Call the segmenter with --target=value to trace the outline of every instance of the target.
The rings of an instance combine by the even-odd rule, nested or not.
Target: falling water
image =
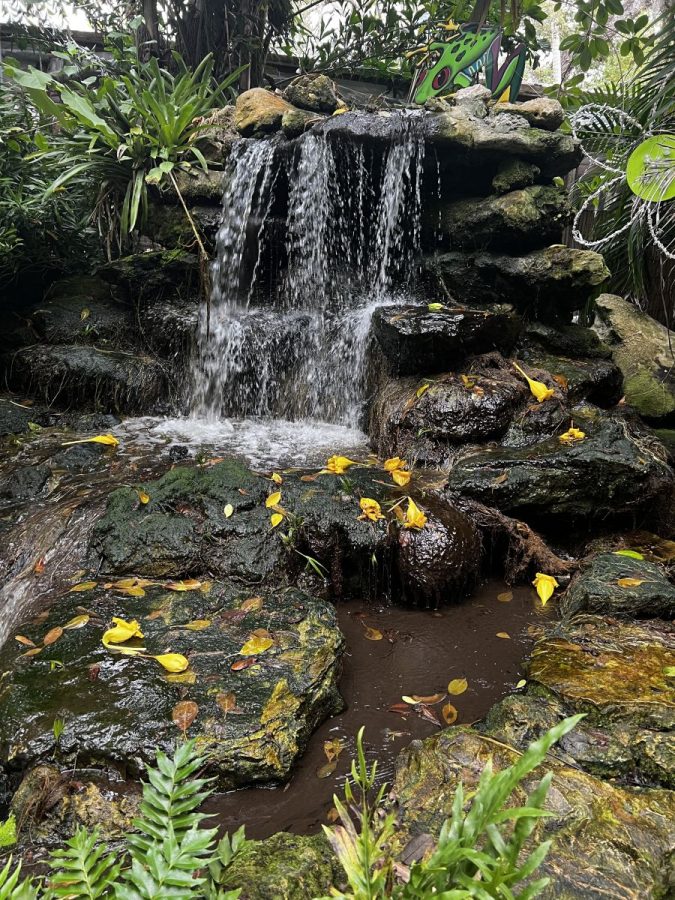
[[[275,417],[323,421],[359,427],[366,394],[370,324],[375,307],[397,301],[395,286],[400,290],[411,277],[419,250],[423,145],[405,116],[400,117],[400,133],[380,159],[359,145],[337,142],[324,135],[310,132],[297,141],[295,151],[288,159],[269,141],[241,141],[235,149],[227,174],[210,309],[202,309],[192,375],[192,415],[214,421],[224,417]],[[270,245],[268,230],[279,206],[275,178],[281,170],[288,176],[288,196],[282,198],[285,218],[285,270],[267,274],[263,291],[260,273],[271,267],[265,257]]]

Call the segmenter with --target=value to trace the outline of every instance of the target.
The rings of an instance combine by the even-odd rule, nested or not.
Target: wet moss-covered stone
[[[51,286],[42,305],[31,314],[31,321],[39,337],[47,343],[56,344],[70,344],[76,342],[100,343],[118,346],[121,339],[129,338],[132,325],[132,309],[126,304],[118,301],[114,296],[109,284],[97,277],[79,276],[64,279]]]
[[[541,171],[538,166],[516,159],[508,159],[499,165],[496,173],[492,180],[492,186],[498,195],[512,190],[524,188],[534,183]]]
[[[468,355],[498,350],[508,354],[515,344],[520,328],[520,317],[509,304],[500,304],[479,309],[445,307],[440,310],[431,311],[427,306],[390,306],[378,308],[374,313],[372,329],[392,371],[398,375],[430,374],[457,368]]]
[[[638,618],[654,617],[671,618],[675,613],[675,588],[664,575],[662,569],[648,561],[628,557],[619,553],[603,553],[594,556],[584,562],[559,603],[562,614],[568,617],[580,612],[586,612]]]
[[[586,434],[585,439],[573,445],[564,445],[556,435],[530,446],[513,449],[496,448],[467,453],[456,462],[449,474],[448,488],[523,518],[531,518],[550,523],[562,517],[569,521],[613,518],[647,509],[653,514],[659,505],[669,508],[675,478],[666,461],[665,452],[653,435],[630,420],[586,408],[573,411],[574,424]]]
[[[342,104],[338,95],[335,83],[327,76],[323,74],[316,75],[302,75],[290,83],[283,93],[284,99],[295,106],[317,113],[332,114]]]
[[[521,340],[518,345],[526,351],[532,350],[573,359],[611,359],[612,355],[611,348],[600,339],[594,330],[577,324],[559,324],[555,327],[538,321],[528,321],[521,332]]]
[[[106,281],[119,286],[125,290],[127,297],[136,302],[145,297],[155,300],[165,296],[172,296],[177,292],[197,292],[199,287],[199,268],[196,256],[178,249],[139,253],[113,260],[98,269],[97,275]]]
[[[553,845],[539,873],[552,879],[542,896],[564,900],[612,897],[633,900],[638,897],[667,897],[673,886],[669,860],[674,837],[675,796],[671,791],[649,789],[631,790],[617,787],[550,757],[545,764],[535,771],[516,792],[515,802],[523,806],[527,795],[548,769],[554,773],[545,807],[554,815],[541,821],[533,833],[537,840],[553,839]],[[401,839],[427,832],[437,836],[444,819],[450,816],[454,792],[461,779],[466,794],[475,790],[480,774],[489,760],[497,771],[514,762],[520,754],[509,746],[468,728],[445,729],[424,742],[414,742],[397,759],[394,789],[401,816]]]
[[[323,835],[301,836],[280,832],[263,841],[251,841],[238,855],[226,871],[223,883],[225,889],[241,889],[240,900],[311,900],[328,894],[335,881],[337,863],[328,843]]]
[[[144,764],[152,761],[158,748],[169,752],[181,733],[171,719],[174,706],[181,700],[195,701],[199,711],[187,734],[196,738],[222,788],[285,779],[316,725],[342,707],[337,686],[343,642],[332,606],[293,589],[255,593],[228,584],[215,583],[202,588],[177,593],[157,585],[145,585],[143,596],[127,596],[113,587],[68,595],[51,610],[50,617],[40,626],[23,626],[24,636],[38,643],[51,628],[65,625],[85,607],[90,618],[81,628],[66,630],[42,655],[21,658],[24,647],[11,639],[2,651],[2,670],[8,673],[0,689],[0,756],[9,769],[22,769],[52,755],[63,765],[116,765],[136,775]],[[155,660],[105,649],[101,639],[113,616],[140,621],[144,637],[124,646],[143,645],[146,654],[179,653],[189,658],[188,674],[168,675]],[[259,629],[274,643],[250,657],[239,652]],[[64,732],[55,748],[53,724],[57,718],[64,722]],[[250,667],[232,672],[233,662],[254,660]]]
[[[566,396],[572,402],[586,400],[604,408],[612,407],[621,399],[623,380],[621,371],[611,359],[592,358],[588,359],[575,359],[534,351],[526,351],[520,354],[530,365],[543,369],[556,376],[558,381],[563,384]]]

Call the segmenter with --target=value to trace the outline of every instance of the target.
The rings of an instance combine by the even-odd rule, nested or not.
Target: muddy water
[[[521,680],[521,664],[533,642],[537,627],[548,614],[529,587],[508,589],[502,582],[490,581],[463,604],[435,612],[415,609],[379,608],[355,602],[341,604],[337,613],[347,644],[340,689],[346,705],[346,711],[324,723],[314,735],[289,784],[279,789],[245,789],[217,796],[207,805],[220,827],[231,832],[244,823],[248,837],[261,839],[281,830],[302,834],[315,834],[327,820],[335,791],[340,795],[354,750],[354,737],[361,725],[365,726],[368,758],[377,760],[381,778],[391,783],[396,755],[412,740],[431,736],[440,726],[414,712],[404,717],[389,708],[407,694],[426,696],[445,692],[450,679],[467,678],[467,692],[429,706],[432,714],[440,717],[443,705],[451,700],[458,712],[457,724],[469,724],[483,717],[490,707]],[[324,742],[337,739],[345,745],[334,773],[322,777],[325,766]],[[378,642],[366,639],[366,626],[383,634]],[[497,600],[498,594],[511,593],[510,602]],[[508,638],[497,636],[499,632],[509,634]]]

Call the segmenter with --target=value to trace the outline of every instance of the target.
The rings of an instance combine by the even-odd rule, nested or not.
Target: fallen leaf
[[[421,398],[425,392],[429,389],[430,385],[427,383],[424,384],[418,388],[415,395],[417,399]]]
[[[283,514],[279,513],[280,512],[276,512],[271,515],[270,520],[271,527],[274,528],[278,526],[282,522],[284,518]]]
[[[559,374],[552,376],[554,381],[565,391],[567,391],[569,386],[569,380],[564,376]]]
[[[508,472],[505,472],[497,476],[493,479],[491,483],[494,486],[498,486],[506,482],[509,476]]]
[[[458,696],[464,693],[468,687],[468,681],[464,678],[458,678],[450,681],[447,688],[447,693],[453,696]]]
[[[257,661],[257,657],[248,657],[250,658],[235,661],[230,667],[231,671],[240,671],[248,668],[254,665]]]
[[[510,591],[506,591],[498,594],[496,599],[500,602],[511,602],[513,598],[513,593]]]
[[[337,822],[339,818],[339,814],[335,807],[331,807],[327,814],[326,819],[328,823],[333,824]]]
[[[337,766],[337,759],[334,759],[327,762],[320,766],[316,770],[316,774],[318,778],[326,778],[334,773]]]
[[[232,515],[234,511],[233,505],[228,503],[224,508],[223,512],[226,518],[230,518]]]
[[[166,675],[166,681],[170,683],[179,684],[187,684],[191,685],[195,683],[197,679],[196,673],[192,669],[188,669],[181,673],[171,673]]]
[[[15,635],[15,640],[21,644],[28,647],[34,647],[36,646],[34,642],[28,638],[22,635]]]
[[[274,642],[271,638],[252,634],[240,649],[239,654],[243,656],[252,656],[264,652],[273,646]]]
[[[532,583],[536,590],[538,595],[542,602],[544,607],[553,594],[555,589],[559,587],[557,580],[553,576],[543,573],[537,572],[535,578]]]
[[[211,626],[212,622],[208,619],[197,619],[199,620],[194,620],[187,623],[182,627],[188,630],[197,632],[205,629]]]
[[[84,320],[88,319],[90,315],[90,309],[85,307],[81,310],[80,315],[80,320],[84,321]]]
[[[45,567],[45,561],[43,556],[35,564],[33,568],[34,574],[40,575],[44,573]]]
[[[112,446],[118,446],[120,441],[111,434],[102,434],[104,435],[99,435],[86,439],[82,439],[63,443],[62,446],[67,446],[76,444],[91,443],[95,443]]]
[[[327,460],[326,467],[330,473],[339,475],[343,474],[350,467],[357,463],[346,457],[337,455],[331,457]]]
[[[523,688],[527,683],[526,679],[522,679],[517,682],[517,683],[515,687],[518,689]]]
[[[21,653],[19,658],[28,657],[32,657],[37,655],[43,651],[44,647],[35,647],[22,654]]]
[[[164,583],[162,586],[166,589],[178,592],[183,592],[195,590],[199,590],[203,588],[204,583],[195,579],[189,579],[185,580]]]
[[[444,720],[447,725],[452,725],[457,720],[458,716],[458,712],[454,705],[450,703],[446,703],[442,708],[441,712]]]
[[[388,711],[396,713],[403,716],[406,716],[410,714],[412,710],[410,706],[405,703],[396,703],[389,707]]]
[[[424,696],[416,695],[411,695],[410,699],[415,703],[432,704],[436,703],[445,698],[445,693],[436,693],[436,694]]]
[[[96,664],[91,664],[88,669],[87,676],[88,680],[93,682],[97,681],[100,673],[100,665]]]
[[[240,609],[246,611],[256,611],[261,609],[263,605],[263,598],[259,596],[255,596],[246,599],[241,603]]]
[[[275,484],[280,485],[283,483],[283,479],[281,475],[280,474],[275,472],[271,475],[271,479]]]
[[[271,494],[266,498],[265,503],[266,508],[272,508],[278,505],[281,500],[282,494],[280,490]]]
[[[444,308],[444,304],[437,302],[433,302],[435,303],[429,303],[428,306],[428,310],[431,312],[436,312],[441,310]]]
[[[178,673],[183,672],[189,667],[189,661],[185,656],[175,653],[170,653],[166,654],[155,655],[151,657],[157,661],[165,670],[171,673]]]
[[[176,704],[172,711],[172,721],[184,734],[192,724],[196,718],[199,710],[197,703],[189,700],[183,700]]]
[[[64,628],[57,626],[48,631],[43,640],[43,646],[49,646],[53,644],[61,638],[64,632]]]
[[[460,378],[464,387],[467,389],[473,389],[475,385],[475,379],[472,377],[465,374],[460,374]]]
[[[118,580],[109,584],[104,585],[105,588],[128,589],[134,587],[145,587],[157,584],[158,583],[152,580],[134,577],[131,577]]]
[[[139,597],[145,596],[145,591],[143,587],[139,585],[135,585],[127,588],[116,588],[117,592],[126,596]]]
[[[63,627],[64,630],[74,630],[78,629],[87,625],[90,620],[90,614],[82,614],[76,616],[67,622]]]
[[[392,479],[398,486],[403,487],[407,485],[411,479],[412,473],[406,470],[400,469],[391,472]]]
[[[663,670],[664,674],[668,677],[675,677],[675,666],[666,666]]]
[[[137,620],[133,620],[129,622],[117,617],[113,617],[114,627],[107,630],[102,637],[102,642],[106,647],[111,644],[115,645],[123,643],[133,638],[143,638],[144,635]]]
[[[69,589],[69,592],[83,592],[91,590],[97,586],[97,581],[87,581],[75,585]]]
[[[324,753],[329,762],[338,759],[344,748],[343,742],[338,737],[333,739],[324,741],[323,747]]]
[[[506,632],[499,632],[495,634],[497,635],[496,636],[502,639],[510,639],[510,635]]]
[[[615,551],[613,555],[617,555],[640,560],[644,560],[644,555],[635,550],[625,549],[623,550]]]
[[[644,583],[645,580],[633,577],[625,577],[617,580],[616,584],[623,588],[636,587]]]
[[[219,693],[216,697],[216,703],[225,714],[232,711],[236,708],[236,695],[232,692],[228,692],[226,693]]]
[[[514,367],[526,380],[532,394],[537,400],[540,403],[551,398],[554,394],[554,390],[548,387],[543,383],[535,380],[529,377],[518,364],[513,363]]]
[[[362,514],[357,518],[360,520],[366,520],[374,522],[384,518],[380,505],[376,500],[370,498],[362,497],[359,502],[359,504]]]
[[[302,475],[300,478],[301,481],[306,482],[313,482],[317,479],[318,475],[318,473],[314,475]]]
[[[430,721],[436,725],[441,726],[441,721],[436,712],[425,704],[419,704],[416,708],[416,712],[422,717]]]
[[[137,491],[139,500],[142,505],[147,505],[150,501],[150,496],[146,492],[142,491]]]
[[[377,641],[382,640],[383,636],[382,632],[377,629],[364,625],[365,632],[364,633],[364,637],[368,640],[373,641]]]

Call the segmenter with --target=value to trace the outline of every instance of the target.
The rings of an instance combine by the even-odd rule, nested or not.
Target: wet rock
[[[601,341],[596,332],[590,328],[584,327],[577,324],[559,324],[555,327],[536,321],[526,323],[521,333],[521,340],[519,344],[523,349],[563,356],[572,359],[612,359],[612,354],[610,347]]]
[[[196,145],[202,153],[209,164],[209,169],[214,165],[222,165],[228,157],[234,144],[239,138],[234,123],[235,107],[232,105],[212,110],[209,116],[202,118],[202,129],[196,141]]]
[[[555,436],[521,449],[498,448],[467,453],[458,459],[449,474],[448,489],[473,498],[520,518],[533,519],[545,525],[562,518],[568,521],[606,520],[648,510],[653,517],[659,507],[668,510],[675,478],[666,462],[664,450],[652,434],[626,418],[606,414],[586,408],[573,411],[574,424],[586,434],[584,441],[566,446]]]
[[[199,317],[199,304],[191,299],[182,300],[178,298],[174,300],[167,300],[149,304],[143,312],[144,333],[153,349],[162,354],[170,356],[176,354],[186,357],[191,347],[196,333]]]
[[[486,369],[476,372],[470,366],[470,375],[465,375],[466,384],[460,374],[452,373],[436,377],[418,398],[417,392],[425,382],[411,378],[386,381],[379,389],[371,408],[370,435],[381,457],[398,455],[427,465],[438,466],[448,460],[461,444],[477,442],[497,438],[505,433],[518,407],[527,398],[527,390],[521,382],[511,375]]]
[[[538,875],[551,877],[551,883],[541,896],[547,898],[625,898],[666,896],[672,886],[668,862],[674,836],[675,799],[672,792],[661,790],[627,790],[610,784],[549,757],[546,763],[529,776],[516,794],[518,805],[524,805],[526,797],[548,769],[554,773],[545,807],[553,813],[552,817],[541,820],[534,832],[535,840],[553,839],[553,845]],[[519,754],[505,744],[498,743],[466,727],[445,730],[422,742],[414,742],[397,760],[394,790],[400,809],[402,838],[426,832],[437,835],[444,819],[449,818],[456,787],[461,780],[468,794],[475,790],[479,776],[488,761],[498,770],[515,762]]]
[[[440,210],[429,209],[428,223],[439,235],[442,245],[462,249],[479,248],[483,250],[515,250],[521,253],[531,248],[544,246],[561,239],[562,230],[571,215],[566,190],[554,186],[535,185],[496,196],[466,198],[443,205]]]
[[[284,113],[291,108],[290,104],[279,95],[262,88],[252,88],[239,95],[236,101],[234,119],[234,124],[238,132],[246,137],[263,134],[279,130]]]
[[[102,465],[106,465],[110,458],[110,448],[105,445],[93,443],[82,443],[65,448],[52,456],[49,461],[54,469],[64,469],[70,472],[79,473],[96,471]]]
[[[167,296],[173,296],[177,291],[198,293],[199,281],[199,268],[196,256],[180,250],[163,251],[159,250],[135,254],[114,260],[99,268],[97,273],[102,279],[125,289],[129,298],[136,301],[145,295],[155,300]]]
[[[55,401],[85,408],[92,406],[115,412],[149,412],[165,394],[165,369],[155,359],[141,355],[136,356],[127,352],[105,351],[93,346],[71,345],[50,346],[37,345],[22,350],[14,355],[8,378],[13,386],[39,397],[49,404]]]
[[[594,252],[555,245],[517,257],[486,253],[467,254],[456,252],[443,253],[425,260],[425,268],[433,276],[442,280],[450,294],[462,303],[514,303],[519,309],[528,311],[530,315],[548,322],[563,321],[569,319],[573,310],[581,308],[597,291],[610,274],[601,256]]]
[[[328,843],[323,835],[301,836],[280,832],[263,841],[252,841],[235,859],[226,871],[223,887],[229,889],[241,888],[241,900],[312,900],[316,897],[327,895],[341,872]]]
[[[49,467],[45,465],[19,466],[8,474],[0,477],[0,502],[5,501],[15,502],[19,501],[36,500],[47,484],[51,473]]]
[[[562,385],[568,401],[575,402],[586,400],[600,407],[607,408],[614,406],[621,399],[622,393],[623,377],[621,371],[611,359],[592,358],[588,359],[575,359],[534,351],[526,351],[520,354],[530,365],[549,372]]]
[[[201,169],[194,168],[187,172],[180,171],[176,175],[176,182],[181,193],[192,214],[192,207],[201,204],[218,206],[219,210],[222,202],[223,188],[223,173],[214,169],[205,172]],[[179,200],[172,186],[161,193],[160,198],[169,203],[179,206]],[[181,212],[184,218],[185,214],[181,206]]]
[[[283,98],[290,103],[297,107],[314,112],[331,114],[342,104],[337,92],[336,85],[328,76],[320,74],[318,75],[303,75],[295,79],[283,92]]]
[[[281,126],[284,133],[290,138],[294,138],[299,136],[323,118],[315,113],[293,107],[287,110],[283,116]]]
[[[520,329],[520,318],[509,304],[499,304],[480,309],[446,307],[434,312],[426,306],[388,306],[376,308],[372,322],[372,329],[392,371],[398,375],[427,374],[446,371],[460,365],[467,355],[488,352],[496,349],[508,354],[513,347]]]
[[[601,337],[611,348],[614,359],[624,375],[624,393],[627,401],[645,418],[665,423],[670,421],[675,413],[674,337],[672,332],[629,302],[611,294],[603,294],[595,300],[597,315],[595,329]]]
[[[606,613],[615,616],[640,618],[653,617],[672,618],[675,613],[675,588],[664,575],[658,566],[645,560],[631,558],[615,552],[598,554],[585,561],[560,602],[561,613],[567,618],[579,612]]]
[[[111,286],[99,278],[71,278],[56,284],[49,293],[43,306],[34,311],[32,318],[36,331],[43,341],[52,344],[92,343],[119,346],[130,339],[133,325],[133,312],[129,305],[117,301],[112,295]]]
[[[562,106],[557,100],[542,97],[520,103],[500,102],[494,104],[491,109],[491,116],[497,116],[503,114],[521,116],[533,127],[550,131],[556,131],[562,124],[564,120],[564,111]]]
[[[336,688],[343,643],[333,606],[296,590],[276,591],[262,590],[251,600],[251,590],[216,582],[202,590],[170,591],[160,585],[145,585],[144,595],[131,597],[100,587],[86,593],[67,594],[41,626],[23,626],[24,635],[38,643],[51,628],[68,623],[85,601],[89,621],[82,627],[64,632],[45,657],[19,658],[14,639],[2,650],[2,670],[8,672],[0,702],[0,747],[2,762],[11,769],[22,769],[53,754],[61,766],[115,764],[135,775],[153,759],[158,748],[169,752],[181,735],[171,717],[179,700],[196,702],[199,710],[188,732],[206,753],[220,788],[286,779],[315,726],[342,707]],[[106,649],[100,639],[112,616],[141,621],[145,653],[178,653],[189,657],[189,673],[171,677],[152,659],[126,655]],[[274,642],[255,656],[242,656],[239,651],[257,629]],[[65,724],[58,748],[54,748],[53,721],[59,717]],[[236,661],[253,660],[253,665],[236,672],[230,667]],[[55,654],[63,665],[51,672],[49,659]]]
[[[510,191],[527,187],[533,184],[541,173],[539,167],[518,159],[509,159],[499,165],[496,173],[492,181],[492,186],[498,194],[504,194]]]
[[[155,244],[160,245],[170,251],[174,251],[194,246],[195,239],[194,232],[181,206],[151,201],[149,204],[148,215],[143,227],[143,234]],[[215,253],[216,236],[221,222],[220,194],[217,203],[214,195],[208,200],[201,200],[190,206],[190,213],[198,229],[207,250]],[[196,296],[200,295],[196,280],[192,292]],[[222,179],[221,173],[218,173],[218,184]],[[166,289],[162,288],[161,295],[166,295]]]

